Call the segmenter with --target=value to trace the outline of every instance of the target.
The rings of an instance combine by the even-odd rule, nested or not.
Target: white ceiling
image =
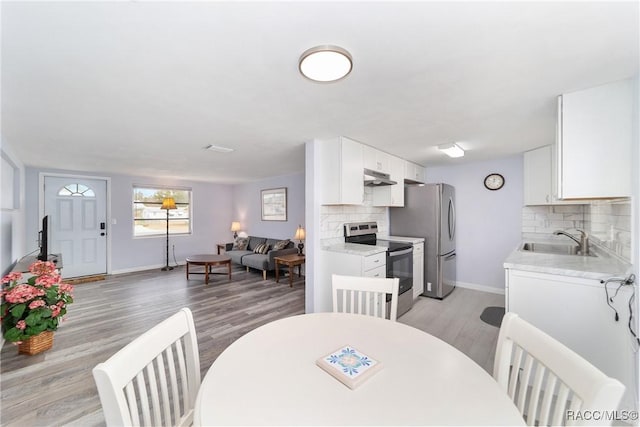
[[[298,172],[304,170],[304,143],[315,138],[343,135],[424,165],[451,164],[502,157],[554,142],[556,95],[624,78],[639,72],[639,2],[612,3],[504,2],[297,2],[138,2],[2,2],[2,136],[27,165],[89,171],[172,177],[221,182],[238,182]],[[302,51],[320,44],[336,44],[351,52],[355,68],[347,78],[334,84],[315,84],[298,75],[297,62]],[[439,144],[457,141],[468,151],[464,159],[448,159],[434,148]],[[236,148],[230,155],[203,151],[208,143]]]

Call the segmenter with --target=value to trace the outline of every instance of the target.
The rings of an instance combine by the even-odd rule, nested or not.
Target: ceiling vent
[[[204,147],[205,151],[206,150],[218,152],[223,153],[229,153],[235,151],[233,148],[223,147],[210,144]]]

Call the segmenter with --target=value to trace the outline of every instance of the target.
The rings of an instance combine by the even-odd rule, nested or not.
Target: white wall
[[[293,239],[298,225],[305,226],[305,176],[303,172],[298,174],[274,177],[254,182],[233,185],[232,221],[240,221],[241,229],[251,235],[262,237],[284,239]],[[261,190],[287,187],[287,221],[261,221]],[[231,221],[227,225],[227,242],[232,241],[232,233],[230,229]]]
[[[459,286],[500,293],[504,292],[504,274],[503,263],[509,253],[515,249],[521,240],[523,193],[523,155],[488,161],[462,164],[454,166],[426,167],[426,180],[430,183],[442,182],[453,185],[456,191],[457,221],[456,249],[457,253],[457,280]],[[489,191],[483,186],[484,178],[491,173],[499,173],[505,177],[505,186],[497,191]]]
[[[4,275],[10,271],[16,261],[26,255],[25,234],[25,167],[6,140],[2,139],[0,143],[0,174],[1,178],[0,187],[2,194],[2,203],[0,213],[0,274]]]
[[[232,185],[178,180],[174,179],[130,176],[95,172],[97,173],[26,168],[26,188],[28,196],[26,200],[26,238],[29,251],[35,249],[41,214],[38,204],[39,184],[39,172],[48,172],[62,174],[111,177],[111,215],[109,223],[116,219],[117,225],[110,224],[111,244],[111,268],[109,272],[114,274],[160,267],[165,265],[166,247],[166,236],[161,236],[138,238],[133,238],[132,197],[132,185],[173,186],[192,188],[192,235],[170,236],[170,265],[174,263],[173,247],[175,244],[175,258],[180,265],[188,255],[199,253],[216,253],[216,243],[229,241],[230,234],[232,194]]]

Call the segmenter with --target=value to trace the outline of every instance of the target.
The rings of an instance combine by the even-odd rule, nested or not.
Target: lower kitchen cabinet
[[[350,276],[386,278],[386,251],[370,255],[360,255],[351,253],[328,251],[322,251],[324,266],[325,264],[324,274],[325,280],[322,282],[326,284],[330,300],[329,311],[332,311],[332,281],[331,276],[334,274]]]
[[[346,253],[326,251],[325,255],[331,274],[336,274],[354,276],[375,277],[386,278],[386,252],[382,252],[372,255],[365,256]]]
[[[604,286],[599,280],[586,278],[534,272],[506,268],[506,305],[507,311],[516,313],[522,318],[553,337],[583,357],[606,374],[621,381],[628,388],[620,408],[635,410],[632,396],[635,388],[634,369],[635,357],[633,351],[637,346],[634,342],[627,326],[629,319],[629,300],[631,296],[631,288],[626,286],[620,289],[612,304],[619,314],[619,321],[615,321],[615,313],[607,304]],[[616,294],[617,284],[609,284],[610,296]]]
[[[424,279],[425,275],[424,268],[424,243],[413,244],[413,300],[417,299],[424,291]]]

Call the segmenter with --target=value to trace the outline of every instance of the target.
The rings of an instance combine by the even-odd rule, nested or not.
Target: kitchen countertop
[[[591,279],[601,279],[612,276],[625,276],[631,272],[631,265],[605,253],[597,247],[589,247],[598,255],[594,257],[590,256],[560,255],[556,254],[534,253],[519,250],[524,243],[520,243],[518,247],[508,256],[504,263],[504,268],[535,272],[554,274]],[[558,243],[553,240],[526,240],[540,243]]]
[[[425,239],[426,238],[420,237],[414,237],[392,236],[385,236],[379,235],[378,234],[377,239],[384,240],[391,240],[404,242],[408,242],[414,244],[420,243],[424,243]]]
[[[336,238],[332,239],[327,239],[321,242],[322,250],[352,254],[354,255],[367,256],[374,255],[382,252],[386,252],[387,247],[352,243],[346,243],[340,238]],[[378,240],[391,240],[407,242],[414,244],[419,243],[423,243],[425,238],[413,237],[385,236],[377,235]]]
[[[340,242],[342,243],[324,244],[322,245],[322,249],[328,251],[345,253],[362,256],[367,256],[374,255],[379,253],[386,252],[387,248],[382,246],[378,246]]]

